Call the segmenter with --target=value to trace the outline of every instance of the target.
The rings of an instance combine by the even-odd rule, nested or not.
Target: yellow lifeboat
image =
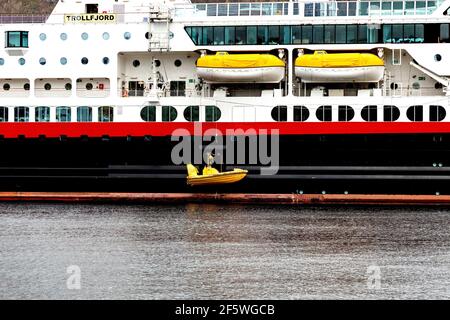
[[[197,61],[197,72],[198,76],[208,83],[278,83],[284,78],[285,70],[285,64],[282,60],[275,56],[270,54],[229,54],[226,52],[217,52],[216,55],[207,55],[200,57]]]
[[[305,54],[298,57],[295,62],[295,75],[300,78],[304,82],[308,83],[337,82],[377,82],[382,79],[384,71],[384,61],[374,54],[366,53],[328,53],[325,51],[315,51],[314,54]]]
[[[248,172],[247,170],[238,169],[236,168],[232,171],[224,172],[220,172],[214,168],[208,165],[203,168],[202,175],[199,175],[198,169],[194,166],[192,164],[188,164],[187,167],[188,174],[187,179],[187,184],[191,186],[204,185],[213,185],[228,184],[237,182],[245,178]]]

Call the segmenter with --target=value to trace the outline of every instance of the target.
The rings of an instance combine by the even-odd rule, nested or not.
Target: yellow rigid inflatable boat
[[[315,51],[314,54],[307,54],[299,56],[295,62],[295,75],[300,78],[304,82],[310,83],[331,82],[377,82],[382,79],[384,72],[384,61],[374,54],[368,53],[328,53],[325,51]]]
[[[216,55],[207,55],[200,57],[197,61],[197,73],[200,78],[209,83],[278,83],[284,78],[285,70],[285,65],[284,61],[273,55],[269,54],[229,54],[226,52],[217,52]]]
[[[238,169],[236,168],[232,171],[224,172],[220,172],[214,168],[210,166],[205,166],[201,175],[197,174],[199,173],[197,168],[191,164],[188,164],[187,167],[188,174],[187,179],[187,184],[191,186],[202,185],[214,185],[234,183],[239,181],[245,178],[248,172],[247,170]]]

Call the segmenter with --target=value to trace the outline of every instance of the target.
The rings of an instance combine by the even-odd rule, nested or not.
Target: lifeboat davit
[[[198,76],[208,83],[278,83],[284,78],[285,70],[285,63],[276,56],[268,54],[229,54],[226,52],[217,52],[216,55],[208,55],[200,57],[197,61],[197,72]]]
[[[302,82],[311,83],[321,83],[325,82],[329,83],[356,82],[377,82],[382,79],[384,71],[384,61],[374,54],[366,53],[328,53],[325,51],[315,51],[314,54],[307,54],[299,56],[295,62],[295,76],[301,78]]]

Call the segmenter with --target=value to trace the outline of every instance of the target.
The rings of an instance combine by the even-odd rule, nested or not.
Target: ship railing
[[[216,16],[221,17],[230,16],[234,17],[239,16],[280,16],[289,14],[289,2],[276,2],[252,3],[243,2],[239,3],[201,3],[190,5],[175,6],[175,17],[191,15],[203,17],[214,17]]]
[[[180,89],[176,90],[164,89],[158,89],[156,92],[159,97],[195,97],[206,96],[202,92],[194,89],[183,89],[185,90]],[[129,98],[138,97],[147,97],[155,93],[150,90],[146,89],[143,90],[139,89],[122,89],[118,91],[118,96]],[[213,95],[207,94],[208,97]]]

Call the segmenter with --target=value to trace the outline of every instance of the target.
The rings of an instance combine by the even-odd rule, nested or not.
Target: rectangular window
[[[282,42],[280,43],[285,44],[290,44],[291,42],[291,33],[290,35],[291,27],[289,26],[281,26],[281,37],[280,37]]]
[[[357,25],[347,25],[347,38],[346,42],[350,44],[357,43]]]
[[[6,47],[9,48],[13,48],[17,47],[28,48],[28,32],[26,31],[9,31],[7,32],[6,33]]]
[[[230,45],[231,45],[235,44],[235,27],[225,27],[225,44]]]
[[[356,16],[356,2],[349,2],[348,5],[348,16]]]
[[[312,26],[310,25],[306,25],[302,27],[302,42],[303,44],[307,44],[312,43]]]
[[[227,16],[228,14],[228,5],[223,3],[219,4],[218,5],[218,16]]]
[[[272,15],[272,3],[263,3],[262,6],[262,15],[270,15],[268,16]]]
[[[108,106],[98,107],[98,121],[101,122],[113,122],[113,107]]]
[[[415,42],[418,43],[423,43],[424,41],[425,34],[424,31],[424,25],[422,24],[416,24],[415,27]]]
[[[56,121],[59,122],[71,122],[71,108],[69,107],[57,107],[56,110]]]
[[[440,41],[443,42],[448,42],[450,38],[450,31],[449,24],[441,24],[440,27]]]
[[[29,108],[27,107],[15,107],[14,110],[14,121],[17,122],[29,122]]]
[[[8,122],[9,115],[8,113],[9,111],[7,107],[0,107],[0,122]]]
[[[245,4],[241,3],[243,4],[239,4],[239,15],[242,16],[249,16],[250,14],[250,6],[249,4]]]
[[[77,110],[77,122],[92,122],[92,108],[90,107],[84,106],[82,107],[78,107]]]
[[[198,45],[202,44],[202,27],[192,27],[191,32],[191,36],[194,43],[194,44]]]
[[[379,43],[379,35],[380,25],[369,25],[368,28],[368,43]]]
[[[392,36],[392,25],[386,24],[388,25],[383,25],[383,42],[386,43],[390,43],[394,42],[394,40]]]
[[[247,44],[252,45],[257,44],[257,27],[255,26],[248,26],[247,29]]]
[[[329,44],[334,44],[335,42],[335,25],[325,25],[324,36],[324,43]]]
[[[217,16],[217,4],[207,4],[207,16]]]
[[[347,2],[337,2],[337,15],[340,16],[347,16],[348,12],[347,11]]]
[[[403,41],[401,42],[408,43],[414,43],[415,41],[415,30],[414,32],[415,27],[414,24],[405,24],[404,27],[403,37]]]
[[[252,3],[251,6],[251,15],[254,16],[260,16],[261,14],[261,4],[259,3]]]
[[[292,29],[292,44],[300,44],[301,42],[301,26],[293,26]]]
[[[278,26],[269,26],[269,44],[280,44],[280,27]]]
[[[324,26],[322,25],[314,25],[313,28],[313,43],[318,44],[322,44],[324,41]]]
[[[358,43],[368,43],[367,34],[367,25],[358,25]]]
[[[50,120],[50,109],[49,107],[41,106],[35,108],[35,122],[49,122]]]
[[[203,27],[203,38],[202,36],[203,41],[202,44],[205,45],[212,45],[213,43],[213,27]]]
[[[392,42],[396,43],[400,43],[404,42],[403,35],[403,25],[401,24],[394,24],[392,27],[392,36],[394,41]]]
[[[224,31],[224,27],[214,27],[214,45],[224,45],[224,36],[225,38]]]
[[[238,16],[239,12],[239,4],[237,3],[229,3],[229,16]]]
[[[345,43],[346,43],[346,25],[336,25],[336,43],[340,44]]]
[[[236,27],[236,44],[241,45],[246,44],[247,42],[247,31],[245,26],[240,26]]]
[[[257,44],[260,45],[267,45],[268,43],[268,27],[266,26],[258,26],[257,29]]]

